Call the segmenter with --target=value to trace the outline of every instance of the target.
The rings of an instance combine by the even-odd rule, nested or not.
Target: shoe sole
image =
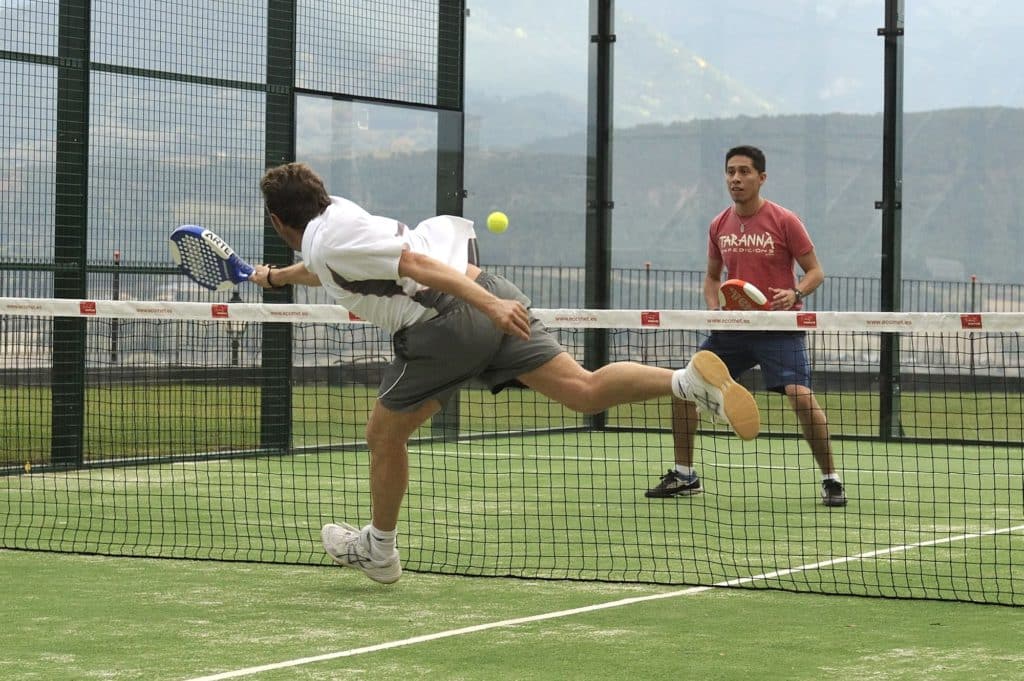
[[[675,492],[653,494],[649,491],[645,493],[645,497],[650,498],[671,498],[683,496],[689,496],[699,494],[704,491],[702,487],[699,488],[682,490]]]
[[[754,398],[748,390],[733,380],[724,362],[713,352],[702,350],[693,356],[691,363],[704,381],[718,389],[722,394],[722,408],[729,423],[738,437],[744,440],[751,440],[757,437],[760,429],[760,418],[759,409]]]
[[[332,554],[328,547],[328,541],[327,532],[330,527],[340,527],[336,525],[328,524],[321,529],[321,540],[325,551],[334,563],[342,567],[354,568],[359,570],[373,581],[383,584],[391,584],[396,582],[401,578],[402,570],[400,562],[386,568],[366,567],[345,562]]]
[[[822,497],[822,504],[827,507],[842,507],[847,505],[847,499],[833,500],[833,499]]]

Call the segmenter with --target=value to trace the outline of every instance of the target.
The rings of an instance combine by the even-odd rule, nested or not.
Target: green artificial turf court
[[[117,558],[0,550],[0,578],[5,586],[4,626],[0,628],[0,678],[25,680],[86,679],[177,681],[214,677],[275,681],[458,679],[463,681],[694,678],[716,680],[811,681],[824,678],[912,681],[1013,680],[1022,678],[1024,623],[1017,608],[960,603],[844,597],[733,589],[690,589],[636,584],[477,578],[411,573],[391,587],[375,584],[355,572],[333,567]]]

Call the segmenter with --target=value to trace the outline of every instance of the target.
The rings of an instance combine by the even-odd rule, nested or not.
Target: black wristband
[[[273,268],[269,268],[268,271],[266,279],[269,287],[272,288],[278,288],[278,287],[274,285],[271,279],[271,274],[273,270]]]

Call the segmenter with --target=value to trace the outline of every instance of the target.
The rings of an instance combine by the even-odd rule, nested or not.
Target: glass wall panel
[[[296,158],[308,163],[320,173],[329,192],[355,201],[372,213],[395,218],[411,226],[435,214],[435,192],[437,137],[437,114],[433,111],[301,95],[298,99]]]
[[[558,3],[530,1],[482,0],[471,2],[466,32],[466,186],[469,192],[464,215],[477,223],[483,264],[553,265],[583,265],[585,247],[589,5],[586,1]],[[509,215],[510,227],[503,235],[490,234],[483,225],[488,213],[498,209]]]
[[[435,214],[437,162],[437,113],[429,110],[311,96],[300,96],[297,101],[297,124],[296,157],[314,168],[323,178],[328,192],[355,201],[371,213],[394,218],[412,226]],[[317,291],[302,291],[303,295],[315,295]]]
[[[1024,5],[1007,1],[950,0],[942,3],[907,2],[906,20],[904,101],[907,113],[904,120],[903,271],[904,278],[970,281],[973,274],[982,283],[1021,281],[1020,232],[1024,217],[1024,201],[1019,180],[1024,163],[1024,81],[1012,73],[1024,54],[1020,37],[1024,28]],[[1001,309],[997,286],[972,303],[980,310]]]
[[[873,203],[881,196],[883,45],[875,30],[885,22],[881,3],[818,1],[752,3],[729,0],[710,3],[687,0],[682,2],[616,2],[613,265],[703,271],[706,264],[709,221],[731,204],[724,177],[724,156],[729,147],[750,143],[766,152],[768,177],[761,195],[796,212],[806,224],[826,273],[837,275],[880,271],[881,218]]]

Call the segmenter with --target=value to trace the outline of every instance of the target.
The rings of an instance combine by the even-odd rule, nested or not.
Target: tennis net
[[[736,586],[844,594],[1024,605],[1024,409],[1022,387],[1024,313],[760,313],[659,310],[542,310],[535,312],[578,360],[601,347],[611,361],[629,360],[673,368],[682,367],[711,330],[805,332],[815,393],[828,418],[835,458],[850,500],[844,508],[824,508],[819,497],[820,475],[787,398],[764,390],[760,369],[743,377],[762,409],[762,435],[748,443],[735,438],[725,425],[702,418],[696,441],[696,463],[705,492],[666,500],[644,497],[673,461],[670,399],[618,407],[594,418],[575,414],[529,390],[510,388],[495,395],[481,385],[466,385],[451,406],[419,430],[410,444],[410,485],[398,530],[406,570],[466,575]],[[369,521],[368,458],[362,435],[383,366],[393,358],[389,337],[336,306],[1,298],[0,320],[0,547],[127,556],[329,564],[319,545],[319,527],[334,520],[360,524]]]

